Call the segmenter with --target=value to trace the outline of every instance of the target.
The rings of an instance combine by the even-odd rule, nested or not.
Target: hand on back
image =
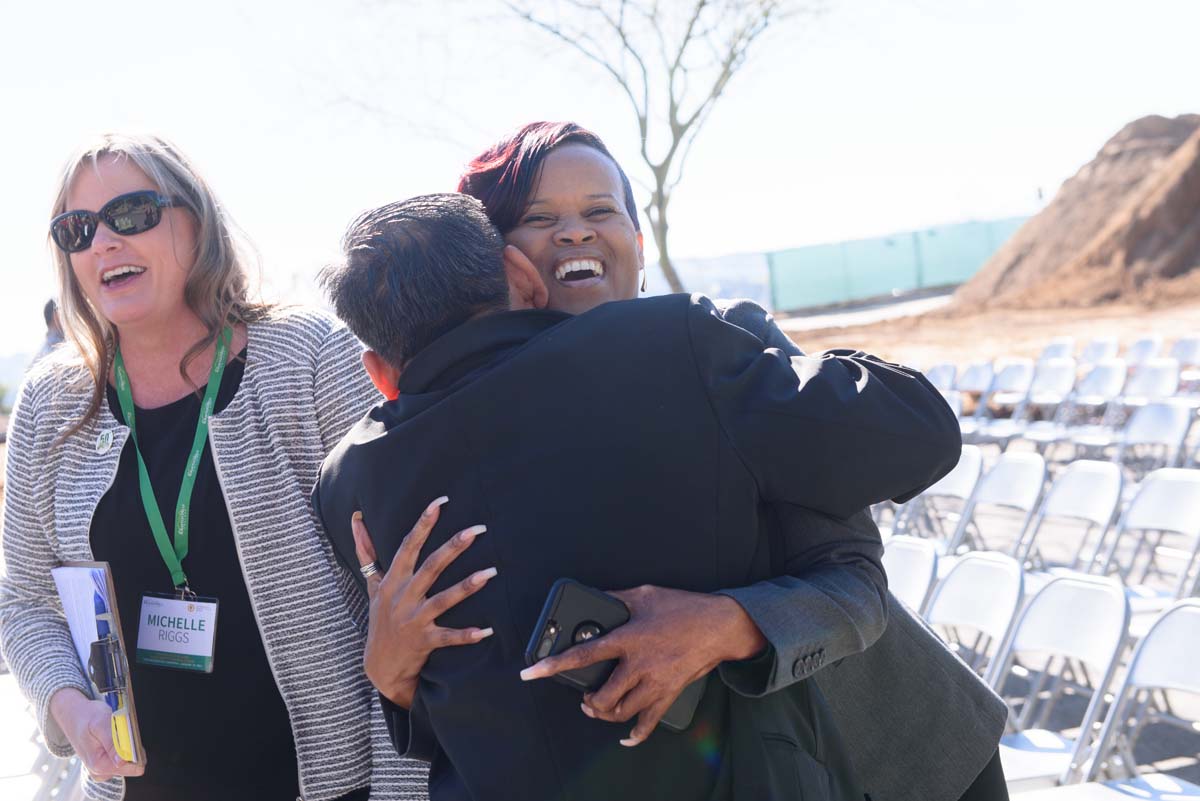
[[[367,576],[369,603],[369,628],[364,660],[366,674],[376,688],[392,702],[404,708],[411,708],[420,673],[431,652],[439,648],[476,643],[492,634],[492,628],[451,629],[438,626],[436,619],[461,601],[479,591],[496,573],[495,567],[478,571],[457,584],[429,597],[428,592],[441,574],[487,527],[480,525],[461,530],[437,549],[417,568],[418,556],[439,518],[441,505],[448,500],[444,497],[431,502],[402,543],[386,572],[381,570]],[[351,520],[357,557],[365,573],[376,561],[376,555],[369,533],[360,513],[356,513]]]

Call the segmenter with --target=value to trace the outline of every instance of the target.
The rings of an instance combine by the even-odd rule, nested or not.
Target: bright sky
[[[41,305],[53,290],[44,230],[61,160],[88,134],[111,129],[149,130],[171,137],[195,160],[260,250],[268,295],[315,299],[310,278],[335,255],[340,234],[358,211],[417,193],[452,190],[464,162],[495,138],[533,119],[573,119],[600,133],[634,177],[639,174],[635,127],[622,95],[595,68],[510,17],[496,0],[265,0],[118,6],[75,0],[4,4],[0,40],[0,237],[7,246],[0,299],[0,354],[36,350],[42,334]],[[858,0],[830,0],[826,16],[787,27],[762,43],[751,63],[735,78],[699,140],[671,208],[672,250],[677,256],[712,256],[868,236],[935,224],[1033,213],[1040,187],[1047,199],[1124,124],[1142,115],[1200,112],[1195,56],[1200,4],[1183,0]]]

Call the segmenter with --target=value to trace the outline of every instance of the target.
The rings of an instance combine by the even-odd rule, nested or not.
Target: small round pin
[[[113,432],[110,430],[104,430],[98,435],[95,448],[97,454],[105,454],[111,449],[113,442]]]

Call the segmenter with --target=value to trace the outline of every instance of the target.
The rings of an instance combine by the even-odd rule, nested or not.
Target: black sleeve
[[[397,705],[379,693],[379,699],[390,738],[396,751],[401,757],[431,763],[439,748],[437,741],[422,709],[418,692],[411,711]]]
[[[906,501],[950,471],[960,456],[961,438],[957,420],[941,395],[918,371],[890,364],[858,351],[838,350],[815,356],[788,356],[738,326],[725,321],[710,299],[695,295],[689,309],[688,322],[693,358],[721,426],[740,458],[753,475],[764,500],[798,505],[841,518],[887,498]]]

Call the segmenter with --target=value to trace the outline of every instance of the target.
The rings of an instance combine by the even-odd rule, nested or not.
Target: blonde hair
[[[196,230],[196,244],[184,291],[186,305],[204,324],[208,332],[190,347],[179,364],[180,374],[195,387],[187,374],[187,365],[214,342],[225,324],[256,322],[268,316],[272,306],[251,299],[250,246],[192,163],[171,142],[153,135],[105,134],[76,152],[63,169],[51,216],[65,212],[68,193],[79,172],[87,166],[94,168],[102,158],[127,159],[147,176],[161,194],[178,198],[177,207],[192,215]],[[117,338],[116,327],[99,315],[84,294],[71,266],[69,255],[51,243],[59,292],[60,317],[65,334],[77,347],[93,383],[92,397],[84,415],[60,438],[60,442],[80,430],[99,413]]]

